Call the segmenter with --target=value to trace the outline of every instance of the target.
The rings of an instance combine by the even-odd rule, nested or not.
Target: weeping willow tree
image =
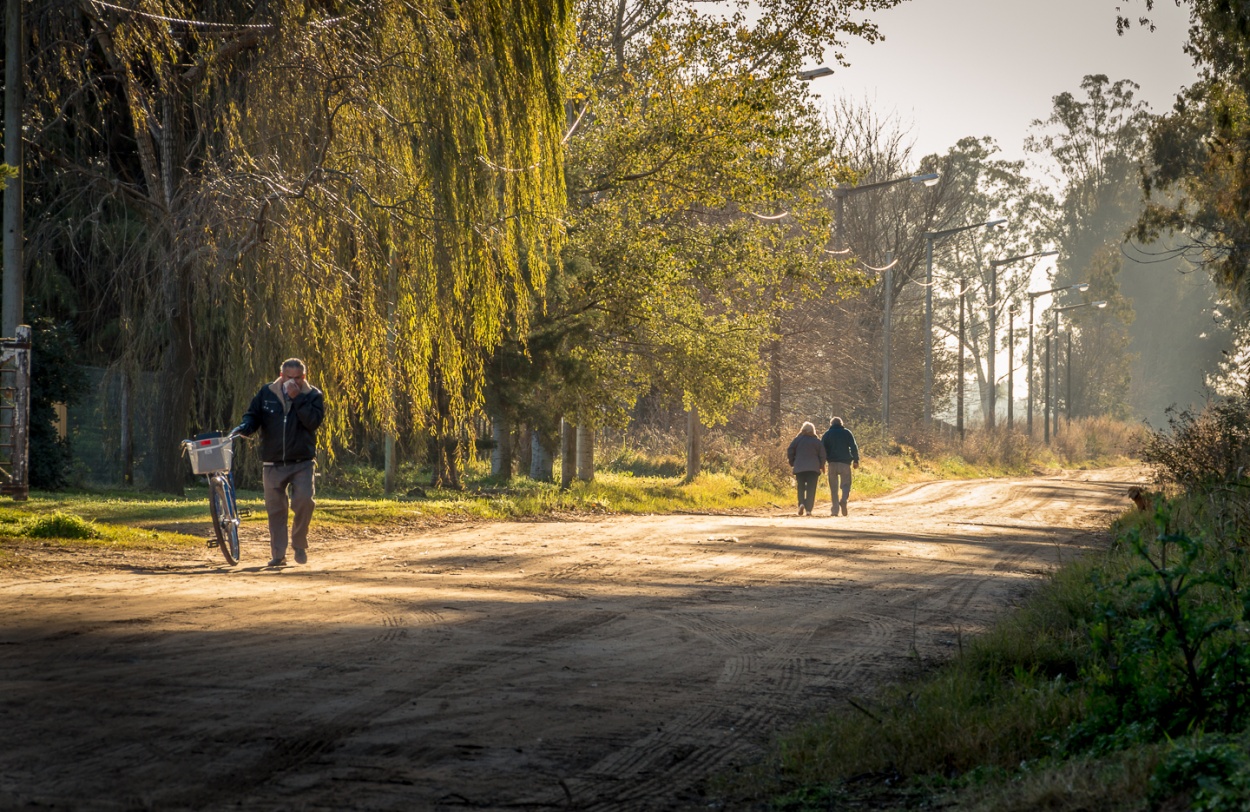
[[[39,17],[41,93],[34,93],[46,212],[34,229],[47,258],[43,294],[95,301],[89,326],[102,353],[162,375],[159,446],[170,450],[154,484],[176,489],[181,480],[175,448],[192,419],[222,426],[287,355],[302,355],[331,404],[325,429],[330,448],[344,448],[363,428],[451,431],[480,401],[484,359],[507,329],[523,329],[534,293],[544,285],[545,256],[558,247],[564,186],[560,155],[563,115],[559,68],[569,35],[568,3],[497,1],[463,4],[418,0],[331,4],[280,2],[253,9],[227,3],[140,0],[127,7],[85,0],[77,6],[48,6]]]

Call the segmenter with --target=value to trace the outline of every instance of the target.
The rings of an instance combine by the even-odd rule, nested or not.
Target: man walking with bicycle
[[[260,456],[263,463],[263,490],[268,519],[272,558],[267,565],[272,567],[285,565],[288,542],[288,515],[294,514],[290,529],[290,541],[296,564],[307,564],[307,536],[314,508],[314,477],[316,446],[316,432],[324,417],[325,409],[323,392],[307,383],[305,363],[296,357],[282,362],[280,377],[259,389],[233,433],[249,436],[259,429],[261,433]]]

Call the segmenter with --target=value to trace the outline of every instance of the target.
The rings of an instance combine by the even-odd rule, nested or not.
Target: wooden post
[[[699,474],[701,467],[701,426],[698,409],[695,405],[688,411],[687,422],[687,461],[685,482],[692,482]]]

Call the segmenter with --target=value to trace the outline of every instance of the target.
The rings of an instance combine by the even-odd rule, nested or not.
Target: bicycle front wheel
[[[212,476],[210,480],[210,505],[215,533],[220,551],[228,564],[233,566],[238,563],[240,554],[238,528],[239,520],[232,492],[223,476]]]

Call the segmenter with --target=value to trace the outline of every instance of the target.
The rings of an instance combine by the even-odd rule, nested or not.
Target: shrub
[[[1250,397],[1244,396],[1211,402],[1200,411],[1168,409],[1168,429],[1156,431],[1149,438],[1142,451],[1142,459],[1151,465],[1159,482],[1174,484],[1188,490],[1197,489],[1216,483],[1229,483],[1243,478],[1250,463]]]
[[[1075,746],[1114,747],[1126,727],[1136,727],[1140,734],[1130,738],[1149,740],[1159,735],[1174,736],[1196,729],[1236,730],[1250,715],[1250,696],[1246,691],[1250,668],[1250,641],[1245,622],[1250,602],[1240,594],[1239,576],[1220,549],[1173,527],[1170,509],[1163,503],[1156,512],[1153,535],[1134,527],[1122,537],[1137,564],[1123,579],[1108,578],[1097,592],[1096,621],[1089,627],[1094,656],[1085,674],[1092,691],[1089,717],[1073,733]]]
[[[102,534],[94,524],[76,515],[56,512],[32,519],[22,525],[20,532],[24,536],[36,538],[85,539],[99,538]]]
[[[85,377],[77,363],[78,348],[76,339],[69,325],[55,323],[48,318],[37,317],[32,320],[32,367],[29,427],[29,482],[32,487],[49,490],[58,490],[67,486],[72,458],[69,439],[61,439],[57,434],[55,403],[73,404],[78,401],[85,389]]]
[[[1063,422],[1059,430],[1052,438],[1051,450],[1062,465],[1076,466],[1102,462],[1118,458],[1139,456],[1150,435],[1148,427],[1141,423],[1126,421],[1108,417],[1085,417]]]
[[[1217,739],[1212,741],[1198,737],[1194,740],[1178,744],[1157,767],[1150,779],[1149,798],[1156,809],[1178,796],[1188,796],[1189,808],[1209,812],[1241,812],[1247,808],[1247,800],[1250,796],[1250,761],[1243,749]],[[1180,808],[1177,804],[1169,808]]]

